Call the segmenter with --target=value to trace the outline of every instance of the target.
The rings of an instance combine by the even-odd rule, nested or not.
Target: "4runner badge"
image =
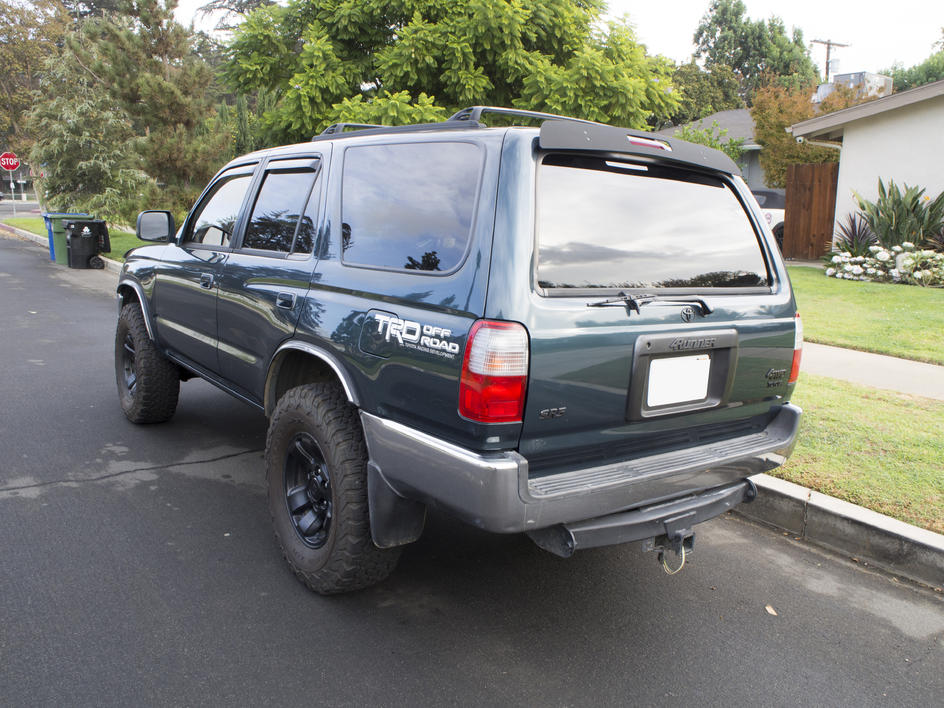
[[[453,358],[459,351],[459,344],[449,340],[453,334],[450,329],[424,324],[387,315],[376,313],[374,316],[378,324],[377,332],[385,337],[386,342],[395,341],[405,348],[412,349],[444,357]]]
[[[676,351],[694,349],[706,349],[715,347],[717,341],[715,337],[697,338],[684,338],[680,337],[672,341],[668,346],[669,349]]]

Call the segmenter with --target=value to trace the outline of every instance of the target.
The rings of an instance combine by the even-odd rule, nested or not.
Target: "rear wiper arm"
[[[634,295],[621,292],[617,297],[591,303],[587,303],[587,307],[602,307],[616,304],[625,306],[630,310],[634,310],[638,313],[641,312],[641,307],[651,304],[666,305],[681,305],[694,304],[698,305],[703,316],[710,314],[713,310],[701,296],[662,296],[651,293]]]

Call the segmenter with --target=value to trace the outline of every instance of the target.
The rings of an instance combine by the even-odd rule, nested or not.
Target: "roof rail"
[[[462,109],[451,116],[447,122],[452,121],[470,121],[479,122],[483,113],[490,113],[543,119],[562,120],[595,125],[602,125],[593,121],[554,114],[509,108],[486,106],[473,106]]]
[[[355,127],[356,135],[368,135],[416,132],[482,128],[482,124],[471,121],[445,121],[443,122],[404,125],[396,126],[377,126],[365,124],[336,124],[328,127],[319,135],[314,136],[311,140],[312,142],[336,138],[341,136],[343,130],[328,131],[336,125],[341,125],[345,127]]]
[[[381,128],[385,126],[377,124],[347,123],[337,123],[329,125],[319,135],[324,135],[339,134],[344,132],[348,129],[352,129],[356,130],[372,128]]]

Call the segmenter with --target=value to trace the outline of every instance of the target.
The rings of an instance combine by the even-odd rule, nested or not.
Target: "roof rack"
[[[359,129],[381,128],[386,127],[378,124],[346,123],[336,123],[328,126],[319,134],[323,136],[326,135],[339,134],[344,132],[348,129],[361,130]]]
[[[586,124],[603,125],[592,121],[554,114],[509,108],[486,106],[473,106],[462,109],[451,116],[447,121],[466,121],[479,122],[483,113],[490,113],[533,118],[571,121]]]

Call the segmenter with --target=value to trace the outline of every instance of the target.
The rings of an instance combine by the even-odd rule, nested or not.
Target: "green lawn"
[[[890,355],[944,365],[944,290],[903,285],[840,280],[826,277],[820,268],[794,266],[789,269],[804,327],[804,336],[807,341]]]
[[[145,244],[137,239],[134,233],[109,228],[109,236],[111,251],[103,255],[122,262],[125,253],[130,249]],[[47,232],[44,220],[40,217],[12,217],[4,220],[5,224],[46,237]]]
[[[829,378],[802,374],[793,401],[805,409],[796,450],[786,465],[771,474],[939,533],[944,533],[944,450],[944,402],[867,388]]]

